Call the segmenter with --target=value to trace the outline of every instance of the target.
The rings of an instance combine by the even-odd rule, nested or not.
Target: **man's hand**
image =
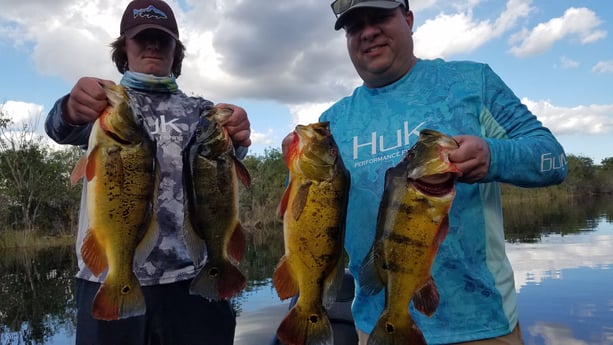
[[[454,163],[457,168],[463,172],[462,176],[459,179],[460,182],[473,183],[481,181],[486,177],[489,170],[490,158],[490,153],[489,146],[485,140],[476,136],[460,135],[462,136],[454,136],[454,138],[459,145],[459,148],[449,153],[449,160]]]
[[[115,85],[113,81],[90,77],[84,77],[79,79],[72,89],[66,102],[65,107],[63,112],[65,121],[73,125],[81,125],[87,123],[94,122],[106,107],[108,103],[107,97],[104,88],[105,85]]]
[[[251,145],[250,132],[251,134],[250,126],[250,122],[244,109],[240,107],[229,104],[221,103],[216,105],[217,107],[226,108],[232,109],[232,115],[226,122],[222,124],[227,130],[234,144],[238,146],[248,147]]]

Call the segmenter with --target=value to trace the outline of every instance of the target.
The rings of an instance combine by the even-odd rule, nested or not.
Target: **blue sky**
[[[414,36],[417,56],[421,58],[443,58],[449,60],[472,60],[488,63],[538,117],[559,139],[568,153],[592,158],[597,165],[604,158],[613,157],[613,3],[601,0],[458,0],[413,0],[410,4],[415,16]],[[336,100],[350,93],[360,82],[347,56],[343,31],[333,31],[334,19],[327,0],[285,0],[280,2],[265,0],[184,0],[171,2],[179,22],[181,39],[188,48],[182,75],[177,82],[186,93],[202,96],[216,102],[230,102],[243,106],[251,118],[254,143],[250,153],[262,154],[266,148],[279,148],[281,140],[296,124],[316,121],[320,113]],[[118,34],[119,19],[128,0],[0,0],[0,71],[6,80],[0,92],[0,107],[17,122],[38,120],[39,125],[56,99],[67,93],[80,76],[94,76],[118,81],[120,76],[111,62],[109,44]]]

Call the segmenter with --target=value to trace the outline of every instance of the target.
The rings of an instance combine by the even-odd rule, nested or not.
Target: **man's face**
[[[412,29],[413,23],[413,15],[411,11],[406,14],[400,7],[392,10],[388,10],[368,8],[360,8],[348,13],[344,25],[346,33],[348,51],[351,59],[358,73],[368,87],[380,87],[392,83],[405,75],[415,62],[413,51]]]
[[[132,38],[126,38],[125,48],[128,60],[128,71],[150,74],[162,77],[169,76],[171,73],[174,60],[174,54],[176,46],[176,41],[170,36],[162,31],[154,29],[148,29],[139,33]]]

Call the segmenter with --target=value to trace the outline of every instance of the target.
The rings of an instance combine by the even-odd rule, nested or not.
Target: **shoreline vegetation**
[[[71,185],[68,178],[84,152],[81,148],[68,145],[60,149],[52,148],[39,135],[35,134],[33,125],[18,126],[13,123],[10,115],[0,109],[0,206],[0,249],[11,248],[44,248],[74,244],[76,238],[82,183]],[[556,164],[556,168],[566,164],[568,171],[568,178],[561,185],[530,189],[501,184],[502,201],[505,214],[518,213],[542,218],[551,208],[562,207],[566,204],[575,205],[583,197],[605,195],[605,203],[609,205],[613,191],[613,157],[605,158],[597,166],[591,158],[569,154]],[[285,189],[287,181],[287,168],[280,149],[271,148],[264,151],[264,155],[248,155],[243,161],[251,176],[253,182],[249,188],[239,185],[240,198],[239,213],[242,224],[254,245],[270,241],[271,234],[279,231],[281,221],[276,211]],[[541,220],[545,224],[551,221]]]

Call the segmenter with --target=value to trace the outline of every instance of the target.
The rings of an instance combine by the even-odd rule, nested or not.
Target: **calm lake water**
[[[507,226],[508,254],[514,268],[522,332],[527,345],[613,345],[613,195],[606,198],[567,202],[548,201],[542,205],[527,204],[505,205],[505,222]],[[75,262],[72,246],[35,252],[4,250],[0,255],[0,345],[37,344],[61,345],[74,343],[74,316],[73,281]],[[244,268],[250,280],[248,287],[233,301],[238,312],[237,345],[249,345],[251,328],[246,327],[243,320],[268,308],[288,304],[280,301],[270,283],[270,277],[283,251],[281,229],[270,236],[255,234],[250,237]],[[260,326],[270,328],[270,336],[274,334],[277,324]]]

